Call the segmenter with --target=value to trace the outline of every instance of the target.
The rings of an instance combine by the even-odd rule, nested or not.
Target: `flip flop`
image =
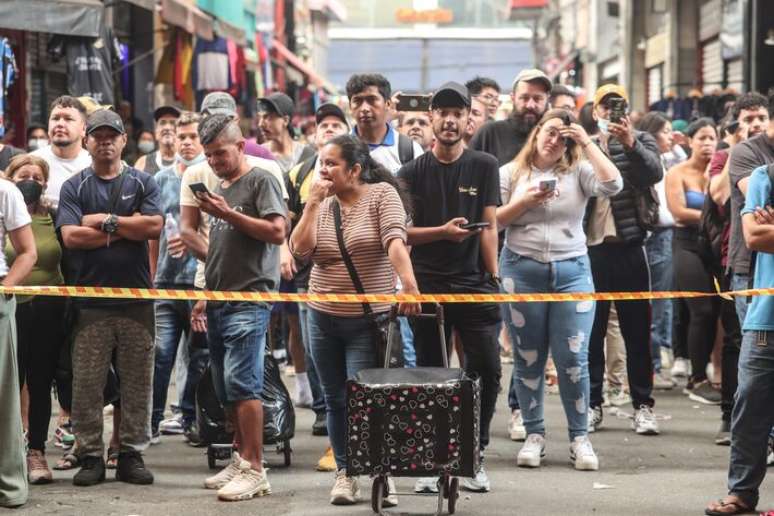
[[[707,508],[705,510],[705,515],[710,516],[722,516],[744,514],[754,513],[755,512],[754,508],[749,507],[745,505],[739,499],[733,500],[728,499],[724,499],[718,500],[718,504],[715,509]]]
[[[108,469],[116,469],[119,455],[119,450],[112,448],[108,448],[107,454],[107,458],[105,467]]]

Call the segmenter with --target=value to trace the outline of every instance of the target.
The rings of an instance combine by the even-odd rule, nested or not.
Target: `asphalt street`
[[[608,515],[613,516],[700,515],[708,501],[725,495],[729,448],[715,445],[713,439],[720,420],[720,407],[701,405],[691,401],[678,390],[656,393],[656,412],[661,418],[661,435],[645,437],[634,434],[625,413],[632,413],[630,405],[617,415],[606,412],[603,428],[590,436],[600,460],[599,472],[576,472],[570,465],[565,420],[558,395],[547,396],[547,456],[541,469],[528,470],[515,467],[515,458],[521,444],[509,441],[506,431],[508,412],[505,393],[501,394],[486,462],[493,488],[489,494],[461,493],[457,515]],[[201,488],[203,479],[210,474],[203,449],[190,448],[180,436],[166,436],[146,453],[145,460],[157,478],[153,486],[139,487],[116,482],[111,471],[105,484],[89,488],[74,488],[70,482],[73,472],[54,472],[55,482],[46,486],[31,486],[30,502],[23,508],[0,513],[32,515],[55,514],[59,515],[120,516],[244,514],[281,515],[370,515],[370,479],[361,478],[362,503],[345,508],[328,505],[328,495],[333,482],[333,473],[319,473],[313,469],[326,444],[326,438],[311,436],[312,411],[298,409],[292,466],[285,468],[279,455],[266,451],[271,465],[269,476],[273,492],[269,497],[234,503],[219,502],[213,492]],[[434,514],[436,498],[404,496],[388,514]],[[759,510],[774,509],[774,480],[770,474],[762,486]],[[413,486],[411,479],[397,479],[398,490],[410,490]],[[51,446],[48,463],[53,464],[60,451]],[[506,370],[503,381],[506,387],[511,369]],[[106,430],[110,429],[110,418],[106,420]]]

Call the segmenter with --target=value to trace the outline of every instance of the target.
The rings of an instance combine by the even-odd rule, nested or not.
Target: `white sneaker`
[[[690,374],[690,363],[687,359],[683,358],[675,358],[671,371],[672,378],[687,378]]]
[[[541,458],[545,456],[545,440],[543,436],[539,434],[530,434],[527,437],[525,442],[517,456],[517,465],[520,467],[525,467],[536,468],[541,466]]]
[[[614,387],[608,391],[607,396],[607,401],[613,406],[620,407],[628,404],[632,401],[630,396],[622,388]]]
[[[674,357],[672,349],[664,347],[661,347],[660,350],[661,364],[662,370],[669,371],[673,366],[674,361]]]
[[[388,508],[397,506],[398,502],[397,491],[393,477],[387,477],[387,491],[383,497],[383,507]]]
[[[237,451],[232,453],[232,462],[218,473],[204,480],[204,487],[207,489],[221,489],[240,473],[240,469],[239,466],[242,460]]]
[[[485,470],[483,462],[482,462],[474,478],[464,478],[462,481],[462,487],[467,490],[474,492],[485,493],[491,491],[491,484],[488,476]]]
[[[353,505],[359,501],[360,494],[358,482],[357,478],[346,476],[346,470],[342,469],[337,472],[334,486],[331,491],[330,503],[334,505]]]
[[[417,493],[438,493],[438,477],[422,477],[417,479],[415,483],[414,491]]]
[[[670,374],[666,370],[662,368],[661,372],[654,374],[653,383],[653,388],[657,390],[670,390],[676,387],[676,382],[672,379]]]
[[[659,435],[659,430],[658,423],[652,408],[646,405],[641,405],[639,409],[635,413],[632,423],[632,428],[637,434],[644,435]]]
[[[271,487],[268,481],[266,473],[266,469],[262,468],[261,471],[254,470],[248,461],[243,460],[238,464],[239,473],[217,492],[218,498],[225,501],[238,501],[251,499],[256,496],[261,497],[271,493]]]
[[[575,470],[594,471],[599,470],[599,464],[598,459],[593,449],[591,442],[587,436],[577,436],[570,445],[570,459],[574,464]]]
[[[516,441],[524,441],[527,436],[522,417],[520,409],[514,409],[512,412],[511,417],[508,424],[508,430],[511,440]]]
[[[182,414],[174,417],[161,421],[159,425],[159,430],[161,434],[166,435],[174,435],[183,434]]]
[[[587,424],[587,432],[592,433],[598,430],[602,426],[604,415],[602,407],[589,407],[588,417]]]

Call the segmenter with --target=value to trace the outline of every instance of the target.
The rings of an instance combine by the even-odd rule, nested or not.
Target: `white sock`
[[[308,402],[312,399],[311,392],[311,387],[309,382],[307,372],[297,373],[295,378],[296,384],[297,400],[301,402]]]

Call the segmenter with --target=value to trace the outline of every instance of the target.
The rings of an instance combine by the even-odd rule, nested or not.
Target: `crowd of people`
[[[723,119],[672,120],[657,111],[634,117],[625,88],[614,84],[601,86],[586,105],[538,69],[521,70],[509,88],[513,111],[500,118],[501,86],[488,78],[442,84],[431,94],[428,110],[401,111],[388,79],[378,74],[354,74],[345,85],[349,112],[333,102],[318,106],[306,143],[296,138],[294,100],[280,92],[257,100],[256,138],[244,138],[235,101],[228,93],[210,93],[195,113],[168,104],[154,111],[155,129],[136,136],[141,157],[131,165],[122,159],[128,133],[120,114],[87,98],[61,97],[52,103],[47,127],[29,127],[27,152],[7,146],[0,148],[0,220],[5,252],[0,258],[1,285],[69,285],[255,292],[410,294],[646,292],[653,290],[714,291],[774,287],[774,125],[772,100],[754,92],[740,95]],[[67,450],[54,469],[79,469],[72,482],[79,487],[103,483],[108,468],[124,483],[151,484],[155,480],[142,455],[166,433],[182,433],[192,447],[204,444],[196,426],[196,389],[207,368],[234,435],[232,461],[203,484],[223,500],[244,500],[272,492],[263,460],[263,376],[267,335],[274,319],[285,320],[296,385],[295,404],[315,411],[313,435],[328,435],[329,445],[316,467],[336,473],[329,502],[341,506],[359,501],[358,478],[347,475],[346,381],[360,370],[380,365],[374,327],[390,309],[389,303],[264,303],[167,300],[63,298],[5,295],[0,301],[0,401],[8,416],[1,427],[0,506],[25,504],[29,485],[54,481],[46,453],[54,387],[60,407],[53,442]],[[717,445],[731,445],[728,496],[706,508],[706,514],[734,514],[755,508],[767,463],[773,462],[774,305],[768,296],[708,297],[682,299],[446,304],[444,333],[465,372],[481,379],[480,464],[475,477],[462,479],[465,489],[486,493],[492,488],[484,462],[505,362],[515,363],[507,387],[510,439],[523,442],[516,461],[519,467],[538,468],[546,451],[545,394],[558,391],[567,420],[570,458],[576,470],[598,470],[600,465],[588,434],[604,430],[604,407],[632,405],[631,426],[636,435],[660,434],[653,390],[681,388],[691,400],[720,407]],[[399,303],[402,360],[406,367],[444,364],[436,323],[411,316],[435,311],[430,304]],[[107,448],[103,440],[103,408],[113,411],[114,430]],[[172,371],[176,371],[175,416],[165,419]],[[437,478],[418,478],[416,492],[437,492]],[[398,503],[391,483],[384,504]]]

